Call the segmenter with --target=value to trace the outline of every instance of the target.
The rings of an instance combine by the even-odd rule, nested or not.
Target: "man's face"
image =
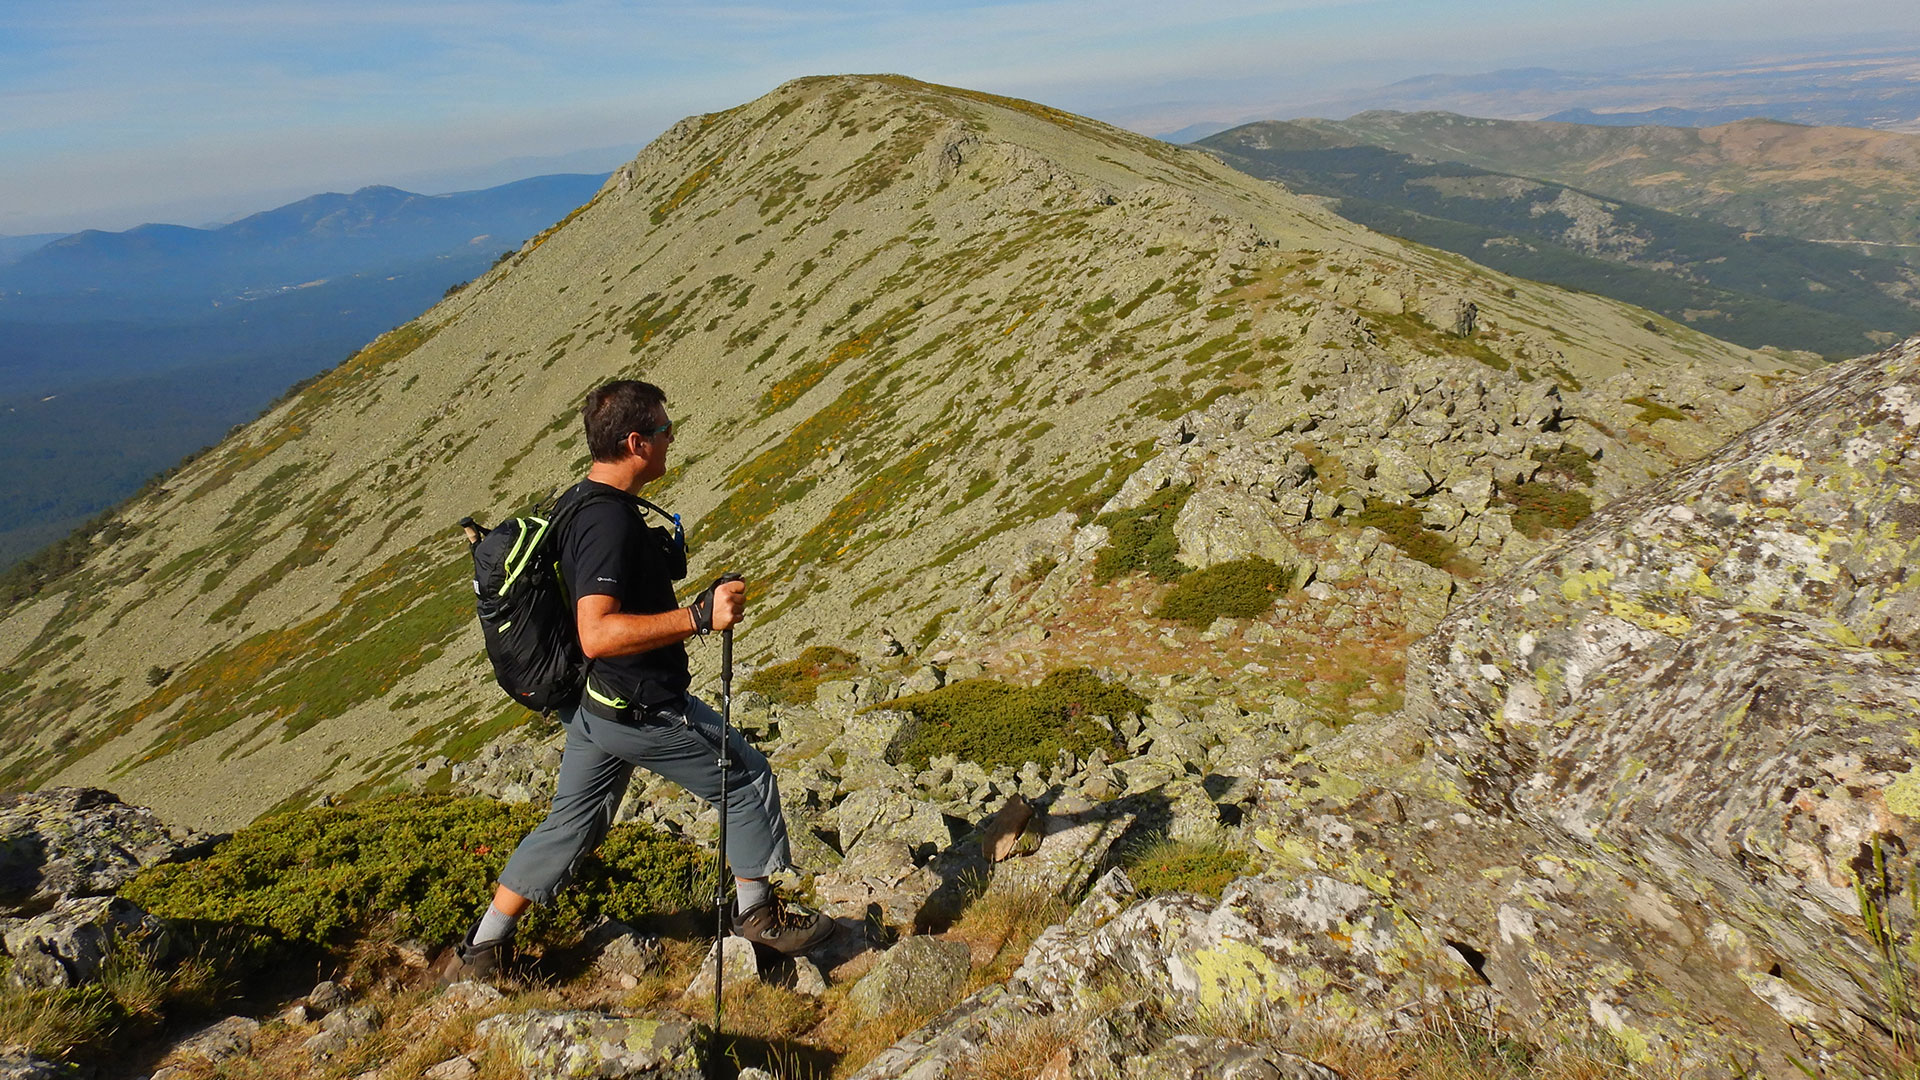
[[[663,476],[667,469],[668,450],[674,437],[670,421],[663,410],[657,410],[649,431],[636,432],[630,438],[630,445],[634,446],[636,455],[642,459],[643,467],[640,476],[641,483],[648,483]]]

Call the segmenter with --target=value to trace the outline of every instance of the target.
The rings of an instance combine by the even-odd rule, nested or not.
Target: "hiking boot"
[[[461,943],[445,951],[429,969],[437,985],[444,986],[467,980],[486,980],[502,974],[509,963],[513,953],[513,942],[511,936],[476,945],[472,939],[479,927],[477,920]]]
[[[776,895],[733,917],[732,928],[734,933],[754,944],[767,947],[788,956],[803,954],[823,943],[835,932],[836,925],[832,920],[803,906],[784,900]]]

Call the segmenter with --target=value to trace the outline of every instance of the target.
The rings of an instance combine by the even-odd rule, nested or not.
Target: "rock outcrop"
[[[643,1017],[620,1017],[601,1013],[572,1011],[534,1011],[497,1015],[478,1024],[479,1037],[503,1047],[528,1076],[565,1077],[571,1080],[622,1080],[642,1076],[658,1080],[700,1080],[702,1073],[695,1029],[685,1022]]]
[[[1424,724],[1442,772],[1475,807],[1569,841],[1585,855],[1672,897],[1668,933],[1720,941],[1728,976],[1749,981],[1780,1017],[1808,1034],[1855,1029],[1877,1012],[1874,948],[1861,933],[1858,884],[1893,912],[1911,911],[1904,872],[1877,877],[1874,851],[1906,867],[1920,841],[1920,504],[1920,341],[1829,370],[1782,412],[1700,463],[1610,507],[1569,540],[1473,598],[1414,652],[1408,710]]]
[[[109,792],[88,788],[57,788],[9,797],[0,803],[0,913],[29,914],[64,898],[109,895],[145,867],[202,851],[210,840],[205,834],[166,825],[152,809],[125,804]]]
[[[60,901],[51,909],[30,919],[7,921],[3,939],[10,962],[5,976],[11,983],[26,988],[75,987],[97,980],[103,966],[117,950],[134,949],[156,958],[166,952],[169,944],[163,923],[128,901],[115,897],[87,897]]]

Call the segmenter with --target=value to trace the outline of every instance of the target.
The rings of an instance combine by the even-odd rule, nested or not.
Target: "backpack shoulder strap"
[[[678,522],[678,516],[669,512],[646,499],[636,495],[635,498],[640,506],[655,513],[668,520]]]
[[[576,515],[586,507],[601,502],[615,502],[620,500],[613,493],[596,487],[581,491],[577,485],[558,496],[549,514],[549,529],[543,541],[549,548],[554,577],[559,584],[568,614],[568,626],[572,627],[573,594],[561,569],[559,547],[565,532]],[[582,683],[591,672],[594,662],[592,658],[586,658],[582,673]]]
[[[577,485],[559,496],[549,514],[550,534],[556,543],[561,533],[578,513],[585,508],[596,503],[619,501],[618,495],[597,487],[582,492]]]

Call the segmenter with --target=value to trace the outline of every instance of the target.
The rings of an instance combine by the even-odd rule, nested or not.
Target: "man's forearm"
[[[691,612],[685,608],[677,608],[670,611],[653,614],[608,613],[581,620],[579,627],[582,650],[588,657],[597,659],[633,655],[685,641],[697,633]]]

